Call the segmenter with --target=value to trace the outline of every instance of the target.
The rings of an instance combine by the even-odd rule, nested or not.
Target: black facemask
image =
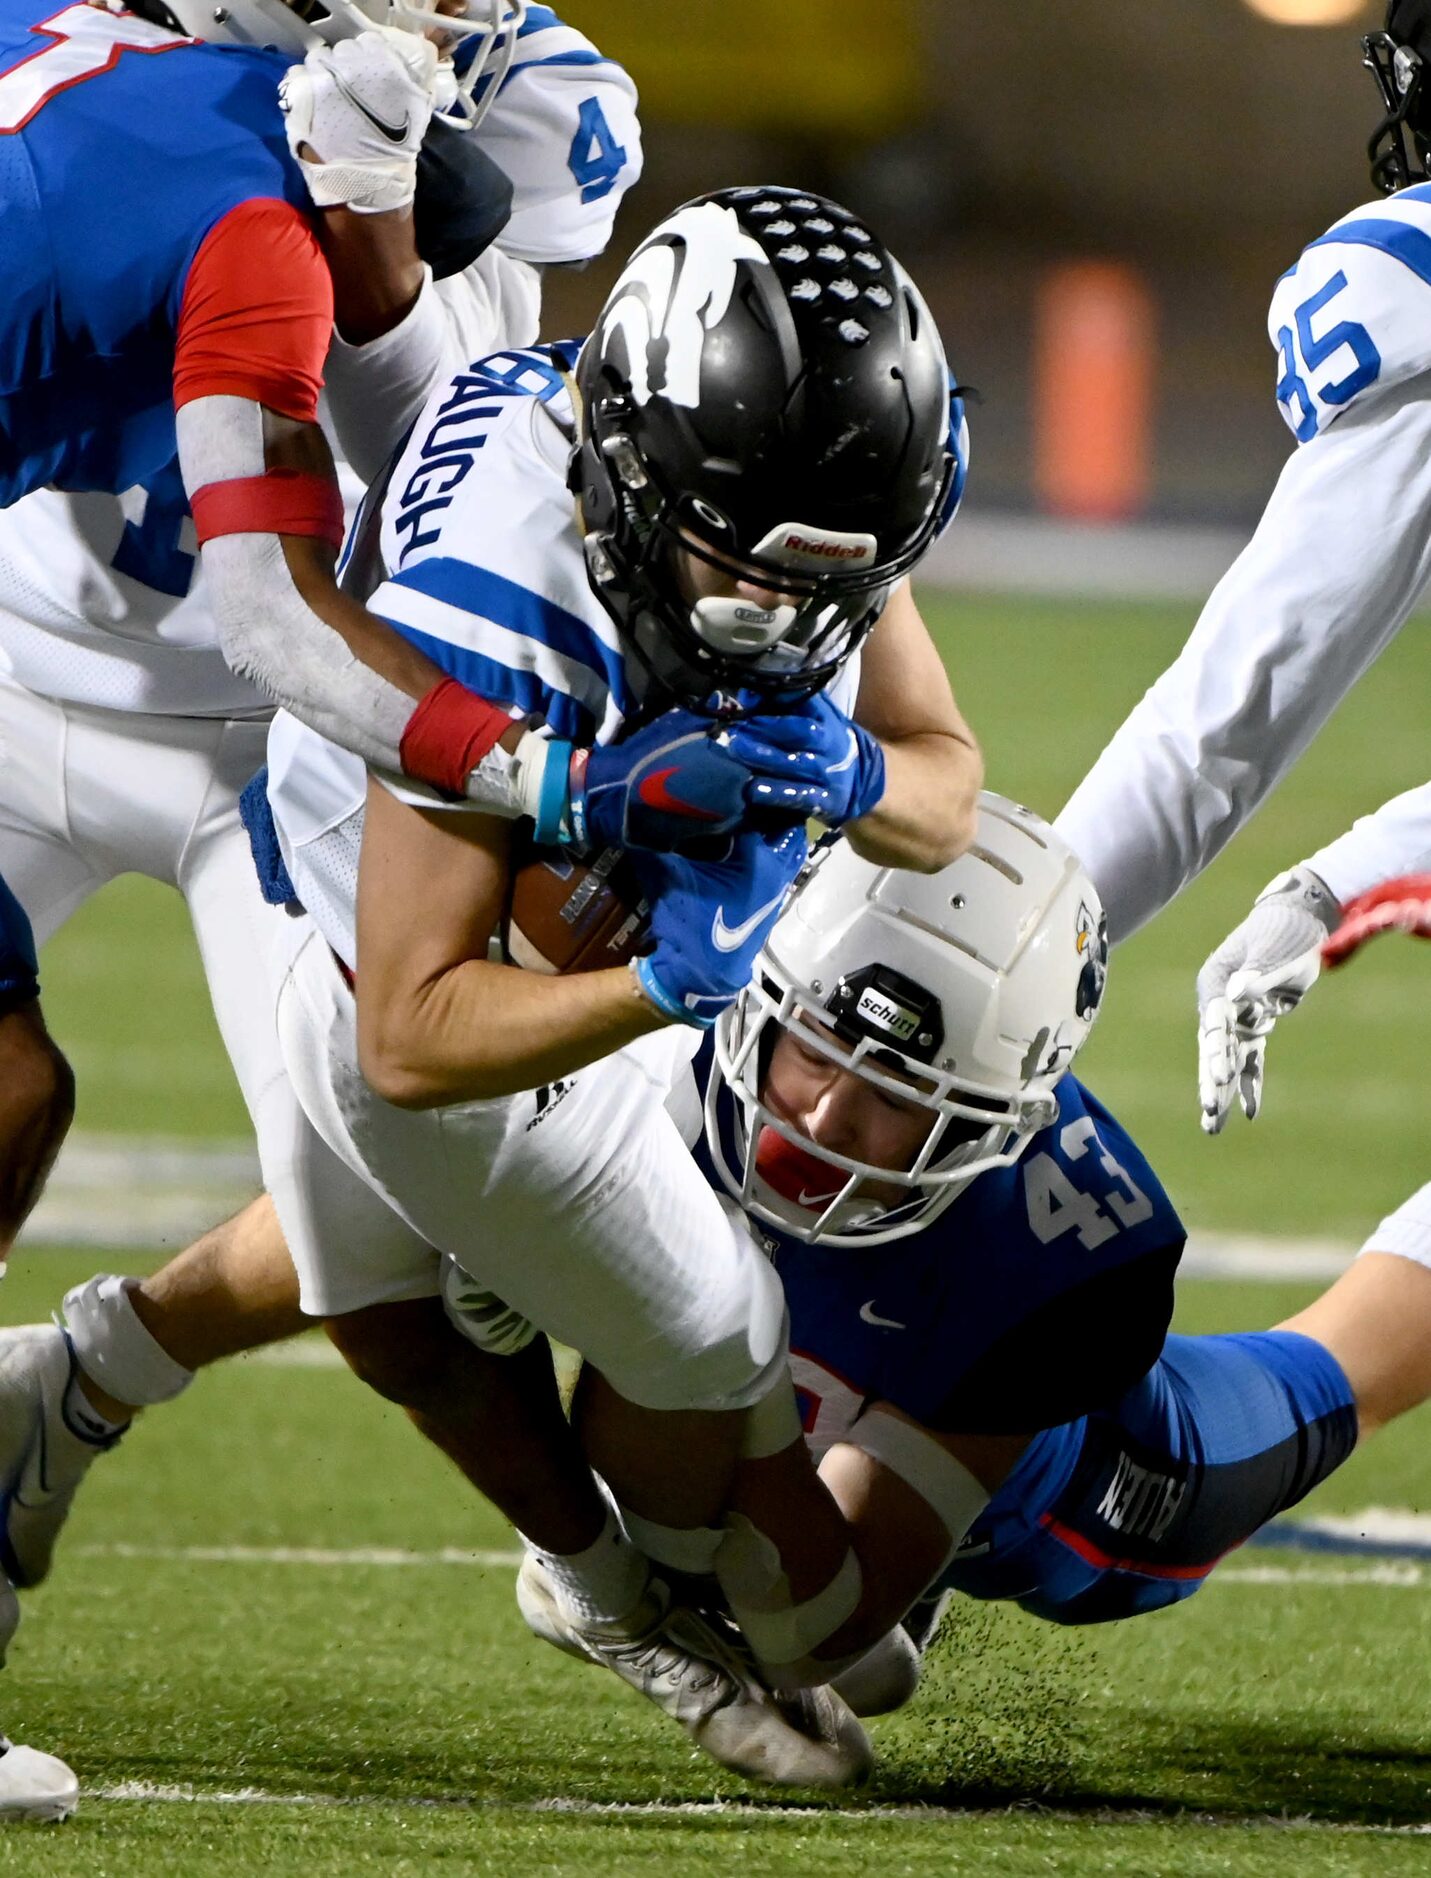
[[[1431,58],[1431,0],[1390,0],[1385,30],[1363,38],[1364,63],[1377,84],[1385,113],[1367,143],[1374,187],[1383,194],[1392,194],[1408,186],[1431,179],[1431,91],[1427,87],[1426,61]]]

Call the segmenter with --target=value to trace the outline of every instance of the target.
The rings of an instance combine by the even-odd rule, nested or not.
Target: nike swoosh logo
[[[859,1317],[864,1323],[877,1327],[903,1330],[909,1326],[899,1321],[880,1316],[873,1309],[874,1302],[872,1298],[860,1308]]]
[[[650,774],[642,779],[637,788],[637,797],[644,805],[685,816],[695,820],[716,821],[722,819],[718,812],[705,809],[684,800],[672,792],[667,780],[678,771],[678,764]]]
[[[410,119],[405,115],[400,125],[395,127],[381,118],[362,102],[337,72],[330,71],[334,84],[346,99],[389,141],[399,144],[404,142],[409,135]]]
[[[824,1206],[837,1197],[839,1190],[823,1193],[811,1193],[802,1189],[798,1195],[797,1204],[806,1208],[812,1208],[818,1205]]]
[[[846,757],[839,763],[830,767],[828,774],[833,775],[839,774],[851,768],[858,757],[858,742],[853,730],[849,733],[849,747]]]
[[[727,953],[735,951],[743,945],[767,917],[779,907],[786,895],[783,886],[772,899],[736,927],[727,927],[723,914],[723,907],[718,907],[711,927],[711,938],[717,949]]]

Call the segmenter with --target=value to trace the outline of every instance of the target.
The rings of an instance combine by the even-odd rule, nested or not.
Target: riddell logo
[[[805,524],[786,523],[779,526],[753,548],[753,557],[757,563],[764,561],[789,567],[831,566],[860,567],[875,564],[878,552],[878,540],[871,534],[828,530]]]
[[[868,558],[867,552],[863,547],[840,541],[816,541],[792,532],[786,536],[783,546],[790,553],[829,559],[862,561]]]

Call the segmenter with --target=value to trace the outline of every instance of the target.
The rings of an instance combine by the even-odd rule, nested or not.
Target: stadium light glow
[[[1256,14],[1274,23],[1298,26],[1328,26],[1345,24],[1352,21],[1366,10],[1366,0],[1245,0],[1245,4]]]

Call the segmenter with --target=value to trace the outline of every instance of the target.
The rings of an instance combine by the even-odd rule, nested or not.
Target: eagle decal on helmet
[[[1101,1002],[1106,981],[1109,949],[1106,914],[1100,910],[1096,919],[1086,903],[1080,903],[1077,916],[1075,941],[1077,953],[1083,961],[1076,992],[1075,1009],[1079,1018],[1089,1019],[1096,1013]]]

